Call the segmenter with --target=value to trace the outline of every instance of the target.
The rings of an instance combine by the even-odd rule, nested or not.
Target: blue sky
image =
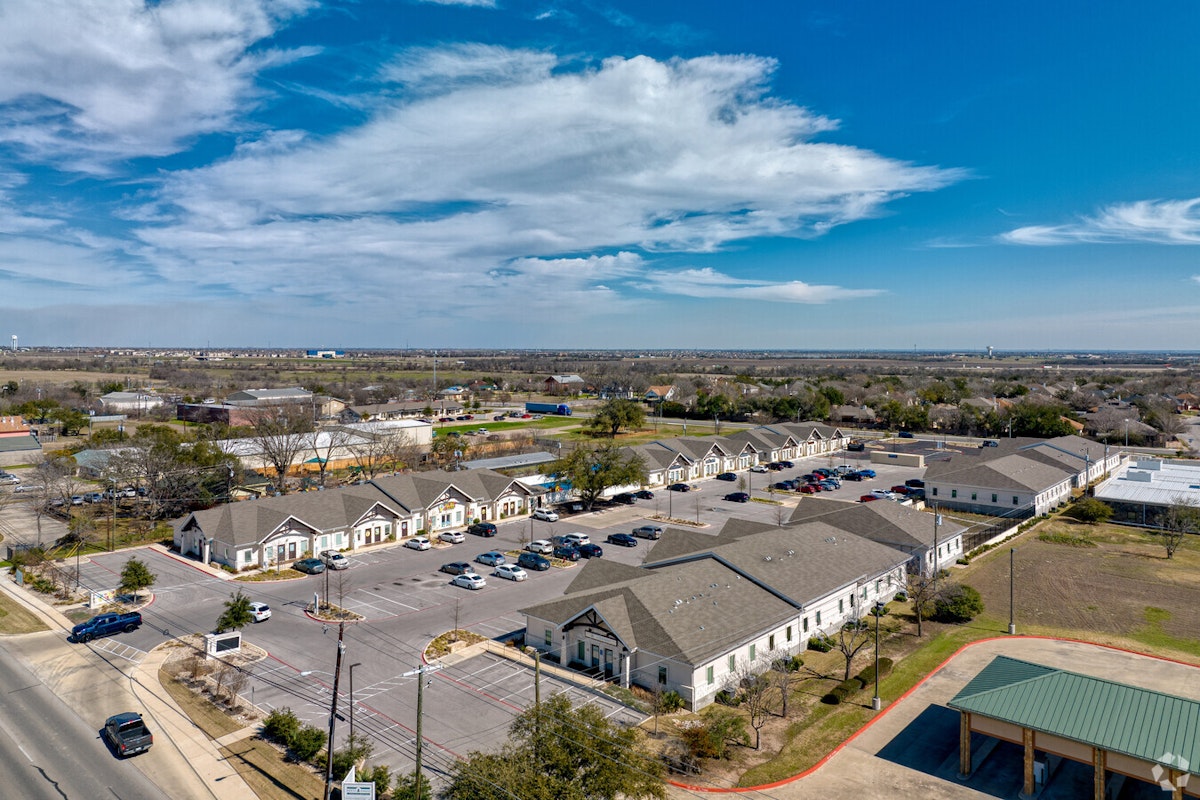
[[[0,10],[0,315],[24,345],[885,349],[1197,349],[1200,337],[1200,47],[1200,4],[1172,1],[1136,8],[1123,3],[645,2],[594,0],[336,0],[5,0]]]

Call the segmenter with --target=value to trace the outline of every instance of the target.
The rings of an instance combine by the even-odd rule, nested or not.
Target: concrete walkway
[[[80,715],[99,728],[104,719],[90,719],[86,714],[97,707],[97,691],[111,696],[114,705],[141,711],[155,736],[155,744],[149,753],[131,760],[133,764],[170,797],[255,800],[256,795],[222,757],[215,743],[198,728],[169,696],[158,680],[158,669],[169,653],[165,645],[154,649],[138,665],[121,659],[110,660],[86,645],[67,643],[66,634],[73,625],[62,612],[36,593],[16,586],[9,576],[1,576],[0,589],[41,619],[53,632],[11,636],[9,649],[21,656],[38,678]],[[21,646],[28,639],[30,646]]]
[[[821,764],[799,777],[772,785],[734,791],[748,796],[787,800],[818,797],[852,797],[856,800],[893,800],[897,797],[918,797],[924,800],[959,800],[1008,796],[977,773],[965,782],[957,780],[957,712],[949,712],[953,717],[951,742],[931,741],[923,735],[922,721],[946,713],[945,704],[997,655],[1004,655],[1114,681],[1130,683],[1161,692],[1200,700],[1200,667],[1080,642],[1017,636],[980,641],[963,648],[926,679],[885,709]],[[921,749],[952,752],[949,760],[935,759],[936,765],[927,771],[903,765],[905,760],[918,760]],[[715,790],[670,788],[672,797],[695,797],[696,792],[710,793]],[[1020,773],[1002,777],[1020,789]],[[916,758],[897,757],[897,753],[917,754]]]

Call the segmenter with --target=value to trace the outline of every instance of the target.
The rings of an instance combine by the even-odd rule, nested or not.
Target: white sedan
[[[532,515],[533,519],[554,522],[558,521],[559,515],[554,511],[544,508],[536,508]]]
[[[417,536],[405,541],[404,546],[411,549],[422,551],[431,549],[431,542],[427,537],[421,536]]]
[[[486,584],[485,579],[477,574],[471,573],[465,573],[457,576],[451,581],[452,585],[474,590],[482,589]]]
[[[515,581],[522,581],[526,580],[528,576],[526,571],[520,567],[514,564],[501,564],[496,568],[492,574],[497,577]]]
[[[446,531],[439,534],[439,539],[443,542],[453,544],[460,544],[464,542],[465,538],[463,533],[458,531]]]

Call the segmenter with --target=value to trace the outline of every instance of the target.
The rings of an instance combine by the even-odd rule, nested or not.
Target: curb
[[[775,789],[797,781],[814,773],[860,736],[881,720],[897,706],[920,688],[958,656],[975,646],[998,641],[1031,640],[1051,641],[1087,645],[1191,667],[1200,668],[1199,664],[1168,657],[1145,653],[1118,646],[1077,639],[1038,635],[1002,635],[981,639],[964,644],[920,680],[894,700],[889,702],[886,707],[817,762],[806,770],[775,782],[749,787],[712,788],[695,786],[670,780],[665,781],[670,786],[691,792],[711,794],[718,793],[742,793]]]

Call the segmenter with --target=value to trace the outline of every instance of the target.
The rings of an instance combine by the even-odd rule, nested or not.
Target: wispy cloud
[[[739,279],[708,268],[653,273],[647,276],[646,286],[659,292],[697,298],[712,298],[807,304],[819,304],[833,301],[876,296],[884,292],[878,289],[848,289],[838,286],[809,284],[802,281],[775,282],[762,280]]]
[[[1056,245],[1086,243],[1127,243],[1200,244],[1200,197],[1186,200],[1147,200],[1109,206],[1094,216],[1081,218],[1078,222],[1053,226],[1028,226],[1016,229],[1002,235],[1003,240],[1014,244],[1037,245]]]
[[[474,7],[497,8],[496,0],[418,0],[421,2],[429,4],[444,5],[452,5]]]
[[[254,78],[259,71],[313,51],[250,51],[250,46],[271,36],[283,21],[307,10],[316,0],[198,0],[149,4],[114,0],[8,0],[0,16],[0,143],[9,143],[28,160],[89,172],[104,172],[111,160],[139,156],[159,156],[177,152],[187,138],[236,126],[239,111],[255,99]]]

